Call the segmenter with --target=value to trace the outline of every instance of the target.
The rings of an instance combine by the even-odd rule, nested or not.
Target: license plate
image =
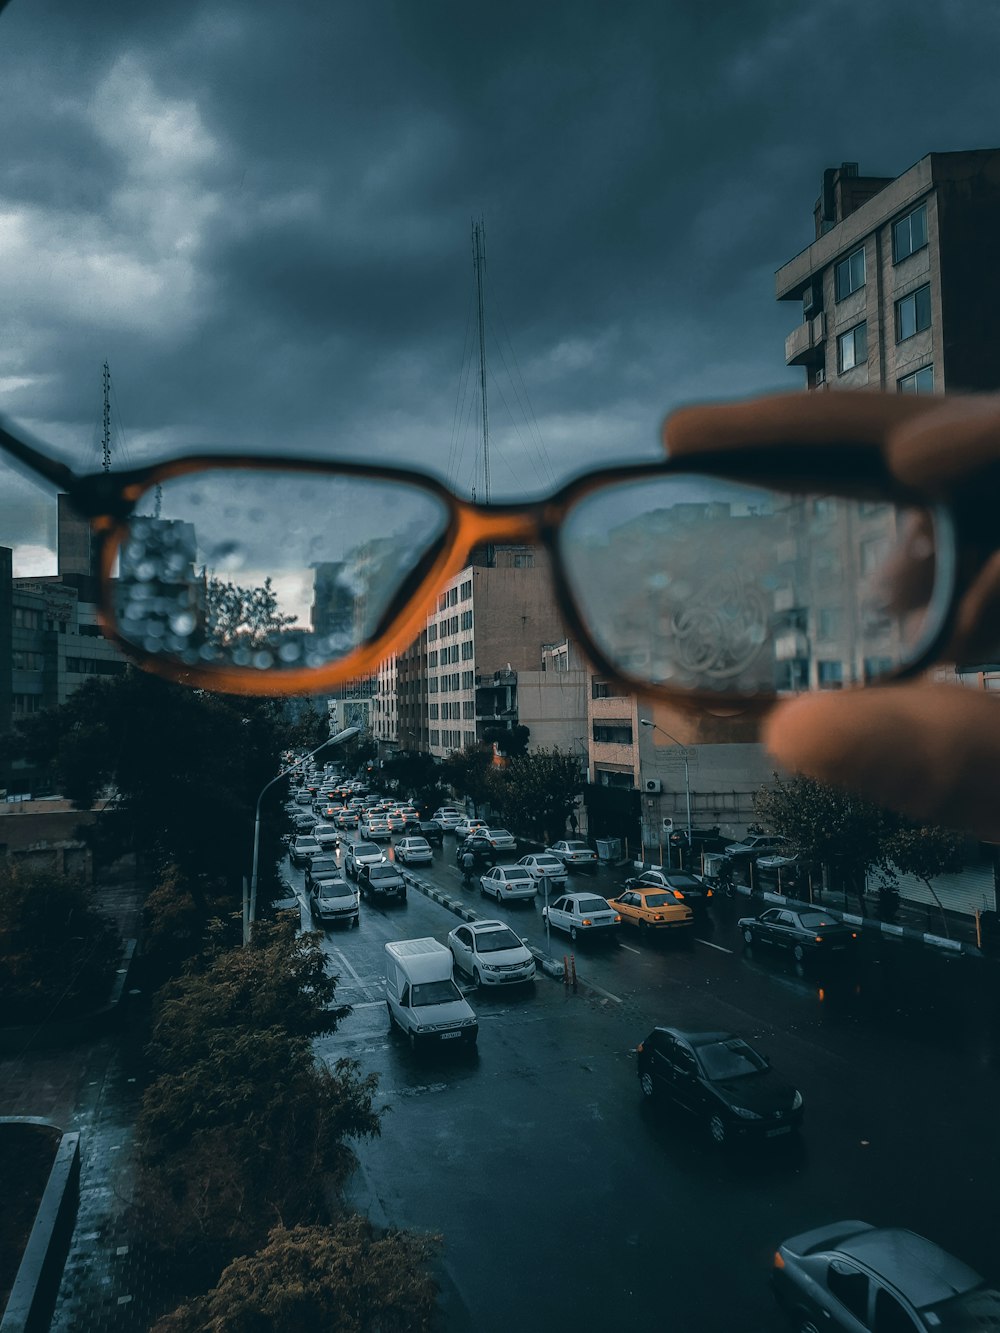
[[[440,1034],[441,1040],[457,1039],[462,1035],[458,1032],[448,1032]]]
[[[791,1126],[789,1125],[770,1129],[766,1131],[766,1137],[770,1138],[787,1134],[791,1132]]]

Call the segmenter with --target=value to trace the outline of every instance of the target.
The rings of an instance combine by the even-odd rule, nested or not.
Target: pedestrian
[[[462,869],[463,887],[469,888],[472,875],[475,865],[475,858],[471,850],[467,850],[463,853],[461,863]]]
[[[569,823],[572,836],[575,838],[578,831],[579,823],[575,811],[571,811],[569,817]]]

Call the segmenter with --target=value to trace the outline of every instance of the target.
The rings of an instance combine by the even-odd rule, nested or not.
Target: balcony
[[[820,366],[824,364],[825,356],[825,314],[821,312],[813,318],[807,319],[786,338],[785,351],[786,364],[790,366]]]

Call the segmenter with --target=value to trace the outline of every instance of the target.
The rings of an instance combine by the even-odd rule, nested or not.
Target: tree
[[[490,799],[491,791],[488,779],[492,768],[492,754],[490,750],[472,743],[461,750],[452,751],[443,762],[443,772],[445,780],[452,789],[471,799],[478,807]]]
[[[562,836],[568,816],[575,807],[584,782],[579,756],[554,749],[550,751],[542,750],[513,759],[504,767],[492,769],[488,783],[491,803],[496,807],[505,823],[516,829],[526,829],[545,842]]]
[[[154,1077],[145,1093],[137,1126],[141,1190],[154,1231],[151,1238],[205,1280],[241,1251],[260,1244],[275,1222],[312,1223],[327,1219],[329,1189],[337,1190],[356,1161],[349,1140],[379,1134],[380,1113],[373,1107],[377,1076],[362,1076],[355,1061],[340,1059],[330,1068],[313,1056],[312,1038],[333,1031],[349,1009],[333,1005],[336,979],[329,975],[317,935],[298,936],[294,921],[260,925],[249,947],[208,953],[158,996],[149,1051]]]
[[[530,736],[530,728],[523,725],[516,725],[508,729],[502,726],[490,726],[484,727],[482,735],[484,742],[490,745],[496,745],[498,749],[505,757],[512,758],[522,756],[527,753]]]
[[[386,759],[382,769],[383,776],[398,794],[412,795],[421,810],[432,810],[444,802],[448,795],[448,787],[442,780],[443,764],[428,753],[413,751],[401,751]]]
[[[351,1216],[330,1227],[275,1227],[261,1252],[235,1260],[222,1274],[214,1290],[158,1321],[152,1333],[269,1333],[428,1333],[433,1325],[437,1287],[426,1267],[439,1246],[439,1239],[396,1230],[378,1232],[365,1218]]]
[[[803,775],[784,780],[775,775],[775,787],[761,789],[754,798],[754,811],[770,830],[787,838],[797,853],[807,862],[828,866],[845,894],[853,892],[863,913],[866,876],[874,872],[887,890],[895,880],[888,866],[886,843],[893,826],[893,817],[884,809],[851,792],[822,784]]]
[[[206,583],[206,625],[209,639],[230,648],[241,646],[249,648],[261,648],[273,643],[282,630],[295,623],[295,615],[281,613],[278,608],[278,600],[269,576],[261,587],[247,588],[212,576]]]
[[[901,821],[890,837],[887,851],[892,863],[902,872],[912,874],[922,880],[940,911],[945,936],[950,938],[950,930],[943,905],[931,882],[932,878],[938,875],[958,872],[962,868],[964,839],[958,833],[935,826],[916,825],[907,821]]]
[[[101,1005],[108,999],[111,981],[120,957],[121,943],[116,927],[95,910],[82,882],[51,870],[28,870],[15,863],[0,863],[0,1011],[6,1024],[37,1023]]]

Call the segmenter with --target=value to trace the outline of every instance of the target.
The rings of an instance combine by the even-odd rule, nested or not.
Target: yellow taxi
[[[687,930],[694,924],[694,915],[691,908],[678,901],[675,895],[658,886],[644,886],[638,885],[624,891],[619,897],[609,900],[612,907],[620,914],[623,924],[627,923],[637,927],[642,934],[651,931]]]

